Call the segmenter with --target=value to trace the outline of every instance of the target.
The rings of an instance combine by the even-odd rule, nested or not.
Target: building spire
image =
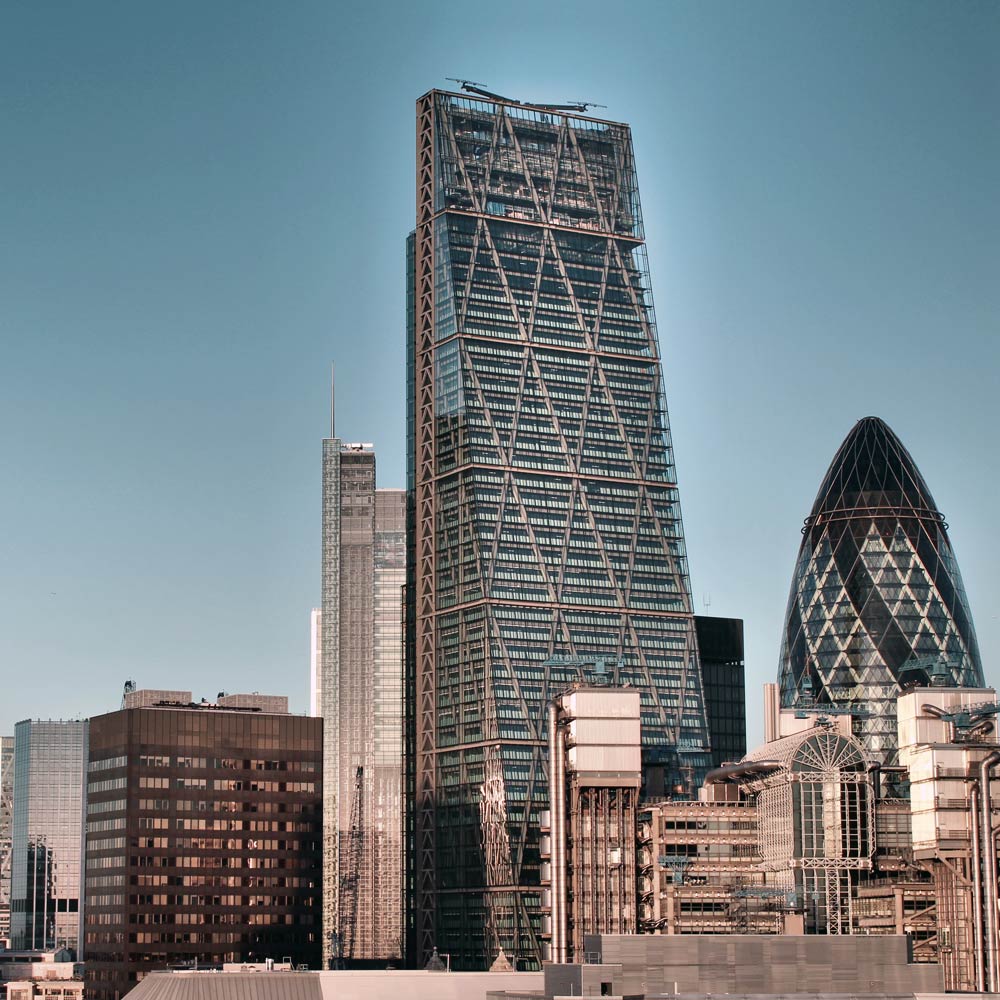
[[[330,439],[335,438],[335,365],[331,361],[330,372]]]

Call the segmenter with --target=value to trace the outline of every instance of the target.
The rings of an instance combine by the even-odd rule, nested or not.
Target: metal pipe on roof
[[[950,714],[947,710],[938,706],[930,704],[923,704],[921,707],[921,711],[932,716],[932,717],[943,720]]]
[[[985,987],[984,971],[982,873],[981,840],[979,806],[979,787],[974,783],[971,789],[971,799],[970,822],[972,838],[973,900],[976,987],[979,992],[983,992]]]
[[[566,837],[564,740],[559,725],[559,708],[556,701],[550,701],[548,709],[549,778],[551,894],[551,962],[558,964],[567,963],[567,928],[566,865],[565,842]]]
[[[1000,750],[994,750],[979,763],[979,777],[981,832],[981,850],[983,855],[982,878],[984,903],[983,907],[985,932],[986,981],[988,992],[1000,992],[1000,971],[998,965],[997,916],[997,864],[995,844],[992,834],[991,770],[1000,762]]]
[[[725,782],[735,777],[761,772],[768,773],[779,770],[785,766],[781,762],[770,760],[761,760],[757,761],[743,761],[733,764],[724,765],[708,772],[703,784],[712,784]]]

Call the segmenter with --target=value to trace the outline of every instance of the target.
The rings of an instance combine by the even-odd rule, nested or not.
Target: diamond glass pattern
[[[806,522],[786,612],[779,680],[783,707],[835,706],[857,710],[855,730],[875,757],[888,761],[896,749],[895,703],[901,671],[918,661],[938,660],[950,685],[983,687],[982,665],[970,610],[945,523],[909,453],[884,421],[870,416],[857,423],[834,457]]]

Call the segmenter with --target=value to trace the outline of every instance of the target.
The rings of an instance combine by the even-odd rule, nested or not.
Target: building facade
[[[548,708],[548,764],[549,810],[543,813],[541,846],[542,868],[542,937],[548,941],[542,956],[548,961],[563,963],[583,960],[585,933],[635,934],[638,930],[636,892],[637,877],[635,844],[641,773],[640,693],[634,689],[580,684],[555,698]],[[491,789],[483,787],[484,809],[497,807],[491,802]],[[489,928],[495,939],[499,929]]]
[[[856,424],[832,460],[805,525],[787,607],[779,671],[782,707],[790,708],[834,707],[854,710],[856,731],[872,755],[889,763],[896,748],[896,698],[906,674],[942,670],[949,685],[983,687],[983,671],[971,612],[943,518],[913,460],[891,429],[877,417],[867,417]]]
[[[746,717],[744,639],[743,620],[697,615],[695,620],[713,767],[740,760],[746,752]]]
[[[320,608],[312,608],[310,614],[310,716],[321,716],[322,694],[322,612]]]
[[[413,958],[425,961],[436,944],[458,968],[487,968],[500,948],[521,968],[537,964],[540,955],[538,820],[547,803],[545,705],[576,678],[578,661],[603,661],[642,693],[643,765],[662,784],[692,793],[711,761],[681,519],[647,265],[630,130],[627,125],[489,96],[431,91],[417,103],[417,220],[408,244],[408,486],[410,495],[407,677]],[[482,787],[495,789],[501,807],[485,814],[479,806]]]
[[[317,967],[320,959],[322,720],[267,711],[268,699],[243,696],[243,707],[191,702],[190,693],[149,707],[128,708],[91,719],[89,761],[87,767],[86,892],[87,995],[98,1000],[118,1000],[149,972],[175,965],[205,965],[288,957],[295,963]]]
[[[11,942],[14,949],[47,951],[59,948],[69,949],[78,958],[83,958],[83,849],[88,722],[25,720],[15,726],[13,824],[11,866]]]
[[[376,489],[375,454],[372,445],[345,443],[334,436],[323,441],[323,508],[322,606],[319,618],[320,669],[315,687],[324,724],[324,966],[401,960],[403,945],[403,814],[402,589],[405,582],[405,491]]]
[[[788,890],[766,885],[760,862],[756,801],[740,794],[733,786],[706,786],[716,794],[697,801],[664,801],[647,804],[640,813],[638,829],[639,843],[640,930],[647,933],[674,934],[731,934],[801,932],[801,919],[796,927]]]
[[[14,756],[14,737],[0,737],[0,941],[8,941],[10,930],[11,855],[12,851]]]

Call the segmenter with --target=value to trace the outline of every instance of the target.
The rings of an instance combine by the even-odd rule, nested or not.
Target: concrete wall
[[[587,952],[599,953],[604,964],[622,965],[621,990],[622,994],[667,993],[677,992],[736,993],[910,993],[939,992],[942,988],[941,966],[910,963],[909,941],[903,936],[675,935],[599,935],[586,937]]]

